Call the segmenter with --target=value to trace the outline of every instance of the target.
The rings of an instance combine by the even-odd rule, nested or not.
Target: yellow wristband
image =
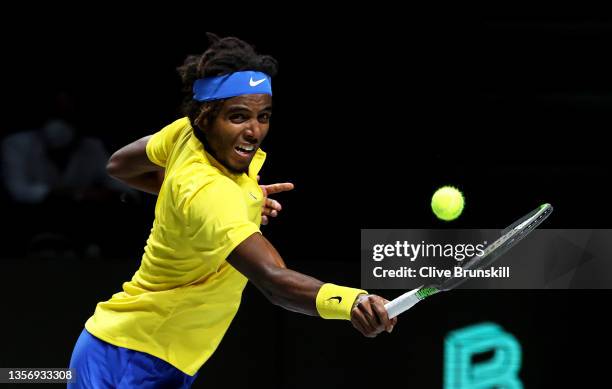
[[[351,312],[354,302],[358,295],[363,294],[367,294],[368,292],[364,290],[340,286],[326,282],[320,289],[316,298],[316,304],[317,310],[320,316],[325,319],[335,319],[350,320]]]

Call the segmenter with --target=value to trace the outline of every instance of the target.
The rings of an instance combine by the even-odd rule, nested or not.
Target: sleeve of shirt
[[[188,122],[188,118],[182,118],[163,128],[163,129],[151,136],[146,146],[146,152],[150,161],[162,167],[166,167],[169,156],[176,141],[181,132],[185,127]]]
[[[226,177],[218,177],[207,184],[194,195],[186,210],[189,237],[196,251],[212,260],[221,261],[225,260],[234,249],[238,245],[251,235],[260,231],[257,225],[248,218],[247,206],[244,195],[239,187],[232,181]]]

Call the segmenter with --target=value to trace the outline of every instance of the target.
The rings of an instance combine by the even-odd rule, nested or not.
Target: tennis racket
[[[538,208],[521,218],[501,232],[501,236],[483,250],[483,254],[479,256],[474,256],[461,262],[461,267],[465,269],[481,269],[489,266],[541,224],[551,213],[554,208],[549,204],[543,204]],[[420,287],[404,294],[389,302],[385,306],[388,312],[389,318],[393,318],[409,309],[419,302],[426,298],[439,292],[451,290],[455,288],[470,278],[468,277],[454,277],[450,277],[437,279],[434,283]]]

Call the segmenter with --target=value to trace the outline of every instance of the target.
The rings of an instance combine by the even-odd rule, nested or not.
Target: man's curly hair
[[[200,115],[205,124],[214,121],[219,112],[224,100],[218,100],[206,102],[199,102],[193,99],[193,84],[198,79],[223,75],[239,71],[248,70],[259,71],[267,74],[271,77],[276,76],[278,63],[273,57],[256,53],[254,47],[236,37],[229,37],[221,38],[214,34],[206,33],[210,43],[209,47],[202,55],[189,55],[181,66],[177,68],[183,83],[184,101],[182,105],[182,111],[190,120],[193,127],[197,127],[196,120]]]

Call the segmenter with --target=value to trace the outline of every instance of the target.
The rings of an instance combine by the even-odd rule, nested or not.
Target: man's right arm
[[[358,297],[351,293],[350,288],[343,288],[330,284],[326,284],[314,278],[289,269],[288,270],[280,255],[268,240],[259,233],[254,233],[235,248],[226,260],[249,279],[274,304],[289,310],[313,316],[321,316],[317,301],[317,297],[321,298],[320,293],[325,289],[347,290],[348,295],[354,296],[348,301],[350,312],[350,320],[355,328],[367,337],[373,337],[385,330],[390,332],[398,319],[389,319],[384,305],[387,301],[380,296],[372,295],[362,295]]]
[[[151,136],[147,136],[125,146],[113,154],[109,160],[106,168],[109,175],[133,188],[153,194],[158,194],[164,178],[165,170],[163,167],[151,162],[146,152],[146,148]]]

